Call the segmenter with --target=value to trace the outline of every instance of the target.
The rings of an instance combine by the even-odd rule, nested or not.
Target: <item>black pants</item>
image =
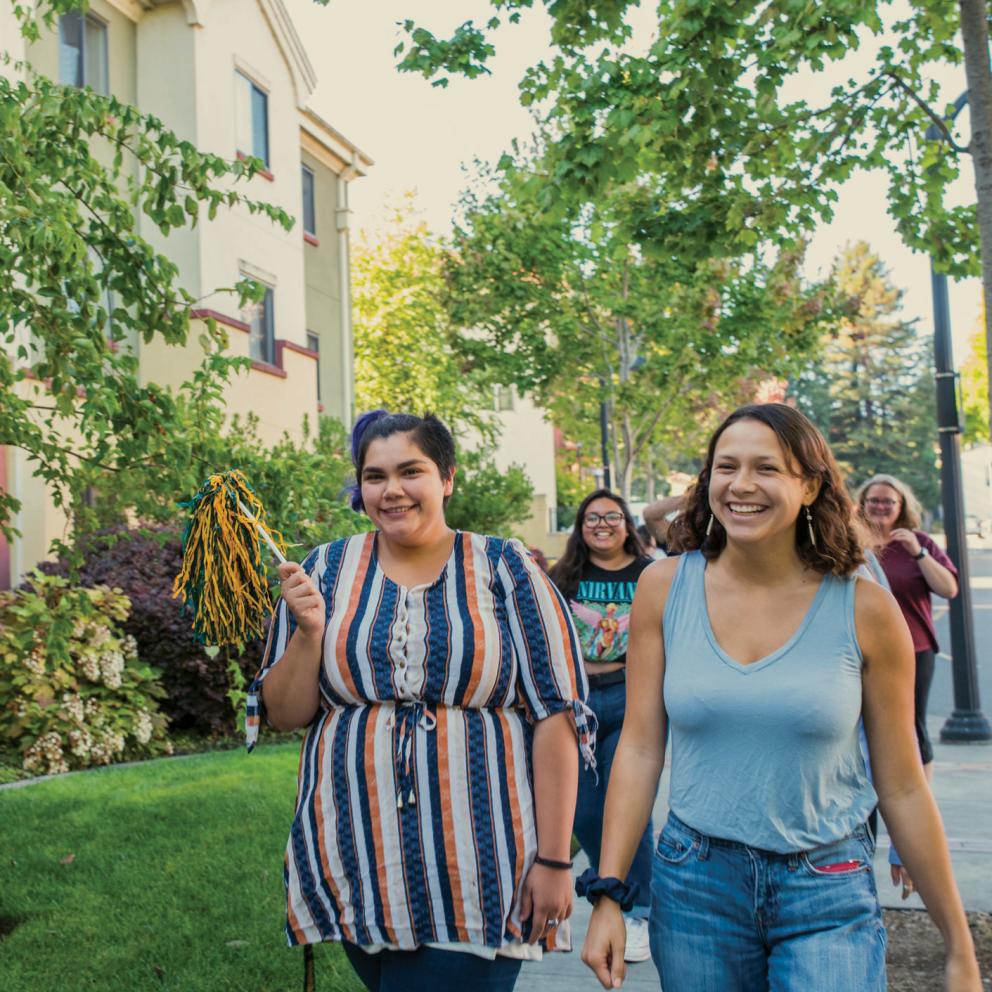
[[[468,952],[452,951],[422,946],[412,951],[383,950],[370,954],[348,942],[341,943],[349,961],[363,983],[370,992],[445,992],[452,989],[461,992],[511,992],[522,964],[522,960],[498,956],[491,961]]]
[[[927,649],[915,653],[916,666],[915,671],[914,704],[914,712],[915,728],[922,762],[925,766],[934,760],[933,749],[926,726],[926,716],[929,694],[935,667],[935,651]]]

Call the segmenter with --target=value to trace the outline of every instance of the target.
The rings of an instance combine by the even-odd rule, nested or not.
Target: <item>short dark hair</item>
[[[673,522],[670,538],[672,546],[685,551],[699,549],[708,560],[717,559],[726,544],[726,532],[715,516],[710,528],[709,485],[716,446],[724,431],[739,421],[747,419],[758,421],[774,431],[783,449],[798,465],[802,478],[819,480],[819,493],[809,508],[813,517],[817,543],[811,542],[807,523],[801,513],[796,522],[796,550],[801,560],[815,571],[845,576],[851,574],[864,562],[863,541],[854,520],[854,507],[833,454],[819,430],[803,413],[781,402],[743,406],[730,414],[718,428],[710,440],[703,469],[688,493],[685,509]]]
[[[396,433],[409,433],[413,442],[437,467],[442,480],[446,481],[452,477],[456,467],[455,444],[451,432],[443,422],[431,413],[418,416],[407,413],[393,413],[380,409],[361,415],[356,421],[352,431],[351,442],[352,458],[356,474],[356,480],[351,497],[352,509],[364,510],[361,495],[361,476],[368,448],[373,440],[388,437]]]

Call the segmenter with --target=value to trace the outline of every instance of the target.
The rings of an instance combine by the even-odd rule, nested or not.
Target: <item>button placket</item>
[[[398,681],[399,697],[404,700],[411,699],[409,671],[409,634],[410,630],[409,613],[409,593],[404,589],[398,606],[395,642],[399,655],[396,661],[396,666],[400,674]]]

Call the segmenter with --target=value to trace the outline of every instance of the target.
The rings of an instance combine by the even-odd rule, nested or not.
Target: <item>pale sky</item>
[[[380,208],[408,189],[416,189],[418,206],[432,230],[443,233],[449,229],[454,206],[474,158],[494,163],[514,138],[527,139],[533,128],[530,114],[517,101],[517,84],[526,68],[549,55],[547,20],[541,8],[525,12],[521,25],[504,27],[496,35],[497,56],[489,63],[493,74],[472,80],[454,78],[446,89],[434,88],[418,75],[397,73],[392,49],[400,37],[397,21],[410,17],[442,36],[470,18],[482,24],[493,10],[485,0],[334,0],[325,9],[308,0],[285,0],[318,76],[318,87],[311,100],[314,109],[376,161],[371,173],[351,186],[355,227],[375,226]],[[904,316],[919,318],[918,326],[927,333],[933,333],[928,260],[903,246],[886,211],[886,178],[880,173],[855,175],[842,189],[834,221],[817,229],[808,254],[808,276],[825,275],[835,255],[846,243],[865,238],[889,267],[894,284],[905,290]],[[966,356],[966,343],[978,320],[981,292],[977,279],[949,285],[955,361],[959,367]],[[951,102],[966,88],[963,68],[949,67],[940,80],[946,100]],[[837,80],[810,76],[799,84],[812,103]],[[975,197],[971,167],[967,162],[955,193],[960,203]],[[870,44],[845,67],[855,75],[871,62]],[[638,15],[650,19],[649,10]]]

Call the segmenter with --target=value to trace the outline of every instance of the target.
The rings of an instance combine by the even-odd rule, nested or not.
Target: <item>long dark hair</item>
[[[864,560],[862,540],[854,520],[854,508],[833,454],[820,432],[806,416],[792,407],[781,403],[742,406],[727,417],[710,439],[704,466],[696,482],[689,490],[685,509],[672,524],[671,544],[685,551],[699,549],[708,560],[717,559],[726,544],[726,532],[715,515],[708,535],[710,522],[709,485],[716,446],[723,432],[738,421],[750,419],[764,424],[774,431],[785,453],[797,462],[802,478],[820,481],[819,494],[810,506],[816,538],[815,546],[811,541],[805,514],[801,512],[796,522],[796,550],[801,560],[809,567],[819,572],[845,576],[853,573]]]
[[[586,510],[591,503],[598,499],[607,499],[615,503],[624,517],[627,533],[623,548],[625,552],[637,558],[644,557],[646,553],[637,534],[635,522],[623,497],[605,488],[600,488],[587,495],[578,508],[573,529],[568,539],[564,553],[552,568],[549,574],[551,579],[567,599],[573,598],[577,593],[581,574],[589,559],[589,551],[582,534],[583,522]]]

